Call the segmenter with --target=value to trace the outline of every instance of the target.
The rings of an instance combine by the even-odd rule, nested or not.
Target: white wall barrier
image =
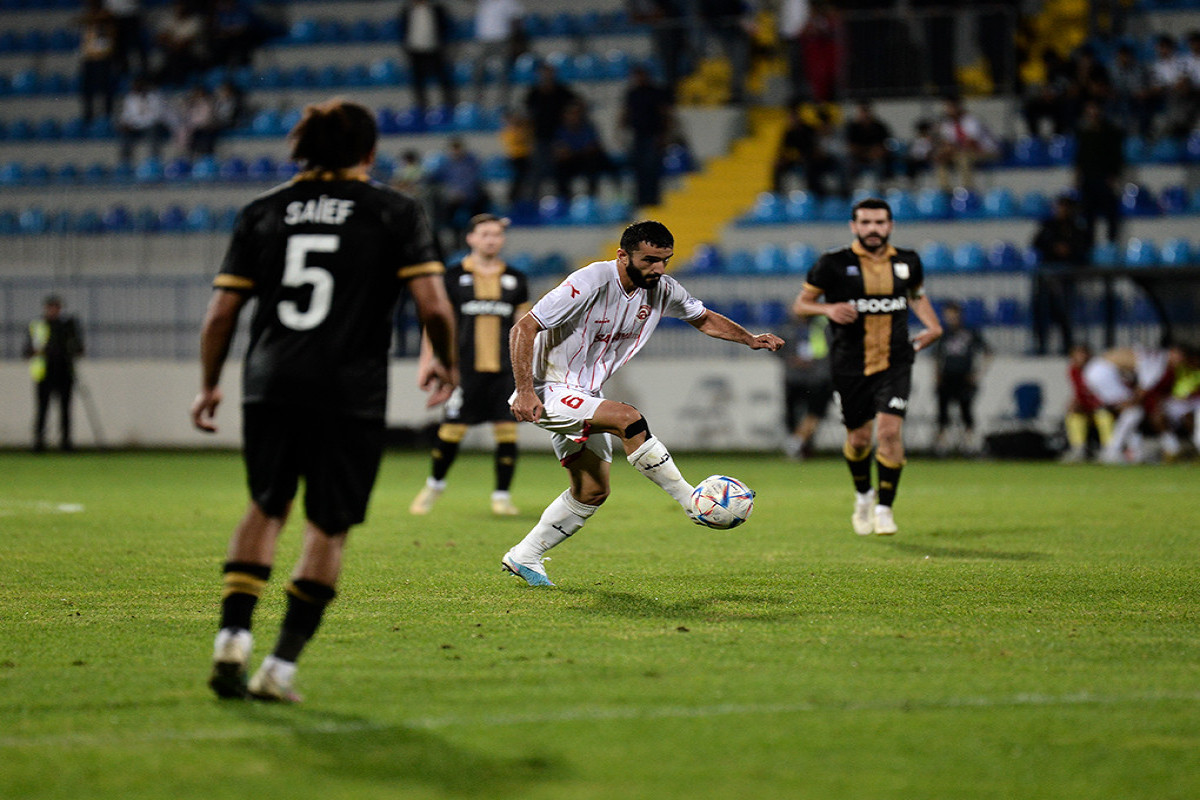
[[[607,386],[607,396],[636,405],[647,418],[655,434],[676,450],[776,450],[783,440],[781,364],[765,353],[759,357],[708,359],[647,359],[625,366]],[[239,443],[240,364],[227,364],[224,383],[225,401],[218,417],[219,433],[207,436],[191,428],[188,411],[198,385],[199,365],[176,361],[84,361],[79,364],[80,386],[74,405],[75,444],[82,447],[232,447]],[[976,409],[980,434],[1002,427],[1015,412],[1014,387],[1027,381],[1041,384],[1044,400],[1037,424],[1046,429],[1060,421],[1068,399],[1065,359],[1057,358],[995,358],[984,378]],[[0,447],[27,447],[32,441],[33,392],[25,362],[0,360]],[[415,360],[395,362],[388,411],[390,427],[419,427],[438,420],[438,412],[424,409],[424,395],[415,387]],[[931,357],[918,357],[909,409],[908,443],[915,448],[928,446],[932,439],[932,419],[936,411]],[[522,425],[520,443],[527,449],[548,449],[548,436],[530,425]],[[818,440],[822,447],[836,447],[842,435],[834,409]],[[465,445],[490,447],[490,430],[474,429]],[[52,444],[58,439],[57,410],[52,407],[46,439]]]

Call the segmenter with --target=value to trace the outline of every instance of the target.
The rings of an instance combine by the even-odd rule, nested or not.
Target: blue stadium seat
[[[755,270],[754,256],[750,251],[740,249],[728,253],[725,259],[724,273],[734,275],[746,275],[753,274]]]
[[[954,188],[950,201],[951,213],[954,218],[961,219],[975,219],[983,216],[982,202],[978,194],[963,187]]]
[[[627,80],[631,67],[630,59],[627,51],[616,49],[611,49],[604,55],[603,75],[610,80]]]
[[[217,219],[217,225],[216,230],[220,232],[227,233],[232,232],[235,226],[239,213],[238,207],[228,206],[221,211]]]
[[[1013,143],[1012,160],[1014,165],[1020,167],[1043,167],[1050,165],[1050,157],[1045,144],[1039,137],[1021,136]]]
[[[916,201],[918,217],[924,220],[941,220],[949,218],[951,211],[949,199],[946,193],[937,189],[928,188],[920,191],[917,196]]]
[[[714,274],[721,271],[723,260],[719,248],[711,244],[705,243],[698,246],[688,269],[692,274]]]
[[[1121,204],[1123,212],[1131,216],[1152,216],[1159,214],[1159,208],[1156,200],[1150,190],[1132,182],[1126,184],[1121,195]]]
[[[755,263],[755,272],[762,274],[781,274],[787,272],[787,254],[782,246],[772,243],[768,243],[760,246],[755,253],[754,257]]]
[[[63,139],[68,140],[76,140],[85,138],[87,135],[87,125],[81,117],[73,117],[62,124],[61,134]]]
[[[1164,214],[1178,214],[1187,212],[1190,202],[1189,194],[1185,186],[1178,185],[1164,187],[1158,198],[1159,207]]]
[[[16,186],[21,184],[24,179],[24,166],[19,162],[15,161],[11,161],[0,166],[0,186]]]
[[[1191,265],[1194,261],[1192,249],[1187,239],[1180,237],[1170,239],[1163,244],[1160,256],[1163,264],[1169,266],[1180,266]]]
[[[190,177],[192,166],[191,162],[187,158],[180,157],[171,160],[164,165],[162,175],[165,180],[172,181],[186,180]]]
[[[1138,136],[1130,136],[1125,139],[1124,146],[1124,156],[1127,162],[1133,164],[1143,163],[1147,158],[1148,150],[1145,140]]]
[[[195,161],[191,167],[191,178],[196,181],[207,182],[215,180],[219,174],[219,166],[217,160],[212,156],[203,156]]]
[[[435,106],[426,110],[423,121],[424,129],[434,132],[446,133],[451,132],[453,120],[453,112],[441,106]]]
[[[532,53],[524,53],[518,57],[514,63],[511,77],[514,84],[520,86],[531,85],[536,79],[536,73],[538,65],[538,61],[537,56]]]
[[[606,224],[628,223],[634,216],[635,209],[630,201],[614,198],[601,203],[600,216],[600,222]]]
[[[977,242],[964,242],[957,245],[953,251],[953,264],[956,271],[977,271],[983,269],[987,262],[986,254],[982,246]]]
[[[22,211],[19,215],[19,229],[21,233],[31,235],[41,234],[46,232],[47,228],[47,220],[45,212],[40,207],[32,207]]]
[[[818,217],[818,209],[816,201],[809,193],[802,190],[793,190],[788,195],[784,207],[784,217],[787,222],[809,222],[816,221]]]
[[[1158,249],[1152,241],[1132,236],[1127,243],[1125,255],[1125,264],[1130,267],[1140,267],[1155,266],[1160,263]]]
[[[580,195],[571,199],[567,211],[567,221],[574,225],[585,225],[594,223],[598,215],[598,205],[595,199],[586,195]]]
[[[538,202],[538,221],[543,224],[555,225],[560,224],[565,220],[567,215],[568,205],[563,199],[552,195],[545,195]]]
[[[160,159],[152,157],[147,157],[138,163],[134,169],[134,180],[140,183],[152,183],[161,181],[164,176],[164,166]]]
[[[345,82],[344,73],[338,65],[328,64],[323,66],[315,73],[314,80],[314,85],[318,88],[328,89],[337,88],[343,86]]]
[[[886,191],[884,199],[890,204],[894,220],[902,222],[915,220],[919,218],[915,197],[911,192],[894,188]]]
[[[372,82],[369,67],[365,64],[354,64],[347,67],[344,76],[344,84],[350,87],[359,88],[370,86]]]
[[[0,235],[16,235],[19,231],[19,219],[17,213],[10,209],[0,210]]]
[[[995,219],[1002,219],[1017,216],[1018,207],[1015,197],[1010,189],[1003,187],[994,187],[987,191],[983,198],[982,207],[983,215],[988,218]]]
[[[848,222],[850,218],[851,204],[848,199],[834,196],[823,198],[818,204],[817,216],[820,221],[829,222]]]
[[[695,161],[687,147],[678,143],[672,143],[666,147],[663,159],[663,173],[667,176],[676,176],[694,171],[695,167]],[[785,217],[787,208],[785,204]]]
[[[352,23],[347,30],[347,39],[352,42],[371,42],[380,41],[380,32],[374,21],[367,19],[358,19]]]
[[[62,139],[62,127],[58,120],[51,118],[46,118],[39,121],[35,130],[35,138],[44,141],[56,141]]]
[[[318,38],[318,26],[315,20],[308,18],[295,20],[292,24],[283,42],[289,44],[312,44],[317,42]]]
[[[918,253],[921,259],[925,271],[929,273],[943,273],[953,271],[953,255],[948,246],[940,242],[925,242],[918,249]]]
[[[982,298],[976,297],[967,297],[962,302],[962,317],[964,325],[971,327],[985,327],[989,322],[989,316],[986,303]]]
[[[1015,298],[999,298],[996,305],[996,312],[993,319],[994,324],[1009,326],[1026,326],[1029,322],[1029,313],[1027,305],[1023,302]]]
[[[1150,161],[1156,163],[1175,163],[1182,160],[1185,152],[1182,142],[1177,139],[1167,137],[1163,137],[1154,142],[1147,155]]]
[[[807,274],[819,257],[819,253],[812,245],[805,243],[793,243],[787,247],[786,256],[787,271],[797,274]]]
[[[570,266],[565,256],[560,253],[548,253],[536,261],[532,269],[533,275],[546,276],[560,276],[565,274],[570,270]]]
[[[180,233],[186,231],[187,215],[183,208],[177,205],[172,205],[162,211],[159,216],[159,231],[166,233]]]
[[[254,159],[248,166],[247,173],[247,177],[252,180],[259,181],[267,181],[274,180],[276,176],[278,166],[274,159],[269,156],[264,155]]]
[[[457,131],[474,131],[480,129],[482,122],[483,114],[478,104],[471,102],[460,102],[454,109],[452,120],[452,127]]]
[[[1059,166],[1072,165],[1076,150],[1076,141],[1073,136],[1055,135],[1051,139],[1047,148],[1049,161],[1052,165]]]
[[[1022,198],[1020,203],[1019,212],[1022,217],[1034,219],[1043,219],[1049,216],[1051,208],[1050,200],[1044,192],[1034,190],[1026,193]]]
[[[246,179],[248,172],[248,165],[244,159],[240,157],[234,156],[219,162],[218,174],[221,180],[230,181],[240,181]]]
[[[401,83],[401,71],[397,62],[392,58],[376,60],[368,66],[368,75],[372,86],[393,86]]]
[[[986,257],[986,264],[989,269],[997,271],[1012,271],[1021,270],[1024,266],[1022,253],[1014,244],[1007,242],[994,242],[987,248]]]
[[[93,209],[86,209],[74,217],[72,228],[73,232],[80,234],[90,235],[104,232],[102,219],[99,213]]]
[[[185,221],[185,227],[188,232],[210,232],[216,229],[216,218],[211,208],[204,204],[200,204],[193,207],[187,214]]]
[[[1093,266],[1100,267],[1113,267],[1118,266],[1121,262],[1121,254],[1116,244],[1111,242],[1098,242],[1093,248],[1091,260]]]
[[[759,325],[772,329],[777,329],[789,321],[790,311],[786,302],[777,299],[761,301],[756,304],[753,316]]]
[[[105,210],[102,216],[103,227],[106,232],[119,233],[129,232],[133,230],[133,217],[128,208],[120,203]]]
[[[109,168],[103,162],[94,162],[86,167],[83,173],[83,182],[90,184],[100,184],[108,182],[111,176]]]
[[[61,184],[73,184],[79,182],[81,177],[80,171],[77,165],[71,162],[62,164],[55,170],[52,178],[53,182]]]
[[[86,126],[86,137],[92,139],[107,139],[115,136],[115,127],[113,121],[109,118],[102,117],[94,119]]]
[[[759,193],[748,216],[748,221],[752,224],[778,224],[786,221],[784,204],[780,197],[773,193],[764,191]]]

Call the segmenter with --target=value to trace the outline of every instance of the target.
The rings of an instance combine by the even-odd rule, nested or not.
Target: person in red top
[[[1067,463],[1082,463],[1088,459],[1087,444],[1090,431],[1094,425],[1101,448],[1106,446],[1112,435],[1114,422],[1113,414],[1101,402],[1087,386],[1083,375],[1084,367],[1092,357],[1092,350],[1086,345],[1074,345],[1069,352],[1068,378],[1072,389],[1072,394],[1065,421],[1068,449],[1063,455],[1062,460]]]

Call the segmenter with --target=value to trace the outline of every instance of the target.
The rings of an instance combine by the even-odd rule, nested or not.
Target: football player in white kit
[[[554,451],[570,475],[570,487],[547,507],[530,533],[502,557],[502,567],[534,586],[552,586],[542,563],[545,552],[578,531],[609,495],[612,446],[606,432],[620,438],[629,463],[667,492],[694,518],[690,497],[693,487],[685,481],[665,446],[651,434],[647,421],[634,406],[603,398],[602,384],[643,347],[663,316],[678,317],[709,336],[740,343],[753,349],[778,350],[784,341],[773,333],[752,334],[736,322],[707,308],[664,271],[673,254],[674,238],[664,224],[651,220],[630,225],[623,233],[615,260],[593,263],[572,273],[513,326],[510,345],[516,389],[510,401],[514,417],[552,432]]]

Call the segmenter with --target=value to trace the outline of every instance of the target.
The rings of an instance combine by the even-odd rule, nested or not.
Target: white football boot
[[[893,535],[898,532],[898,528],[894,520],[892,508],[890,506],[876,505],[874,511],[874,533],[877,535]]]
[[[875,504],[875,492],[873,488],[864,493],[857,493],[852,518],[852,525],[855,533],[859,535],[869,535],[876,532],[874,516]]]
[[[292,684],[296,669],[296,664],[278,659],[273,656],[267,656],[248,684],[248,694],[252,699],[285,703],[300,703],[302,698],[292,690]]]
[[[208,683],[218,697],[241,699],[247,695],[247,669],[253,646],[253,637],[249,630],[237,628],[225,628],[220,630],[216,636],[214,644],[213,669]]]

